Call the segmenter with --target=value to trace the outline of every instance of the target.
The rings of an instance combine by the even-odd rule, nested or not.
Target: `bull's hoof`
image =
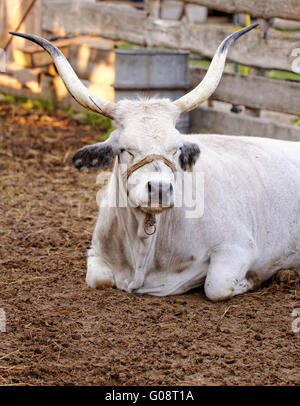
[[[100,272],[98,271],[100,270],[96,270],[91,267],[87,272],[86,277],[86,282],[89,287],[94,288],[104,288],[113,287],[114,285],[114,280],[112,275],[111,272],[105,269]]]
[[[88,286],[95,289],[95,288],[99,289],[106,288],[110,288],[114,286],[114,285],[113,281],[109,280],[90,280],[87,278],[86,277],[86,282]]]

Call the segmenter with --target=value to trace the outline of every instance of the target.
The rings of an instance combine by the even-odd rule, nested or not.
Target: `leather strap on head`
[[[133,165],[127,169],[127,173],[126,178],[127,180],[131,174],[141,167],[150,163],[156,160],[162,160],[172,171],[175,177],[176,175],[176,168],[174,164],[166,158],[164,156],[157,154],[152,154],[147,156]]]

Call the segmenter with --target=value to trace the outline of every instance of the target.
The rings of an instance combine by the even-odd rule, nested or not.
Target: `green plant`
[[[298,117],[293,120],[293,121],[295,124],[296,125],[300,126],[300,116],[298,116]]]
[[[296,80],[300,80],[300,75],[297,74],[292,72],[277,70],[271,70],[266,72],[266,77],[278,79],[283,79]]]
[[[99,114],[86,109],[83,109],[79,112],[69,107],[67,108],[63,108],[62,111],[71,117],[77,120],[82,124],[86,124],[95,127],[100,127],[103,133],[99,135],[99,139],[103,141],[107,139],[113,130],[112,120],[106,117]],[[51,101],[47,101],[42,99],[31,99],[19,96],[15,96],[10,94],[2,93],[4,97],[2,102],[9,104],[20,104],[25,108],[29,110],[38,110],[42,111],[51,112],[55,111],[57,106],[56,105],[55,100]]]
[[[104,140],[108,138],[113,129],[112,122],[112,120],[106,117],[99,114],[86,109],[82,109],[80,112],[76,112],[71,109],[67,109],[69,110],[64,110],[74,118],[78,120],[81,124],[85,124],[89,125],[93,127],[99,127],[106,132],[100,136],[101,140]]]
[[[119,43],[118,49],[129,49],[136,48],[137,46],[133,44],[125,42],[124,42],[120,44]]]
[[[28,99],[22,103],[22,106],[28,109],[38,110],[47,111],[54,111],[56,108],[56,106],[51,102],[41,99]]]
[[[114,129],[112,122],[112,120],[106,117],[102,116],[101,116],[103,120],[103,126],[106,126],[106,130],[105,134],[100,136],[100,138],[102,141],[107,139],[110,135],[111,133]]]
[[[8,104],[20,104],[24,107],[30,110],[34,110],[51,111],[55,110],[56,107],[54,102],[52,100],[51,102],[41,99],[31,99],[20,96],[8,94],[6,93],[1,93],[4,97],[3,101]]]
[[[192,55],[189,61],[189,65],[192,66],[197,66],[206,67],[208,68],[210,64],[210,61],[209,60],[205,60],[193,59],[193,55]]]
[[[299,32],[300,30],[300,28],[283,28],[276,26],[273,28],[278,31],[285,32]]]

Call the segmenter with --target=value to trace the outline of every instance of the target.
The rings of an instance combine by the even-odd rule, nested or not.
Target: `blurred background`
[[[300,97],[300,2],[286,0],[283,7],[281,0],[271,0],[264,2],[253,0],[222,1],[218,0],[139,0],[132,1],[97,0],[0,0],[0,47],[2,51],[2,72],[0,76],[0,87],[2,101],[17,97],[46,101],[60,108],[83,111],[67,92],[47,53],[37,46],[23,39],[9,36],[8,32],[12,30],[40,35],[56,44],[66,56],[77,74],[90,90],[110,100],[118,100],[123,97],[136,97],[137,93],[164,96],[176,98],[197,84],[204,76],[219,43],[234,30],[258,21],[261,29],[256,29],[235,43],[229,53],[227,66],[220,85],[209,101],[186,117],[180,128],[183,132],[203,132],[231,134],[261,135],[285,139],[300,140]],[[173,56],[154,55],[153,49],[173,51]],[[182,56],[181,50],[187,51],[186,56]],[[141,48],[151,52],[141,52]]]

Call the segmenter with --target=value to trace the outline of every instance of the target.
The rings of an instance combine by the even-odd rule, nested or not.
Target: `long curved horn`
[[[222,76],[229,47],[233,42],[241,36],[259,25],[257,23],[251,25],[236,32],[225,38],[218,48],[212,60],[208,70],[205,76],[198,86],[188,93],[175,101],[173,102],[181,109],[181,113],[185,113],[195,108],[210,97],[217,87],[220,81]]]
[[[113,112],[115,105],[114,103],[106,100],[90,92],[82,83],[75,73],[68,61],[59,49],[48,41],[38,36],[27,34],[14,32],[10,32],[10,34],[22,37],[31,41],[39,45],[50,54],[54,62],[58,72],[69,92],[76,101],[84,107],[113,119]]]

